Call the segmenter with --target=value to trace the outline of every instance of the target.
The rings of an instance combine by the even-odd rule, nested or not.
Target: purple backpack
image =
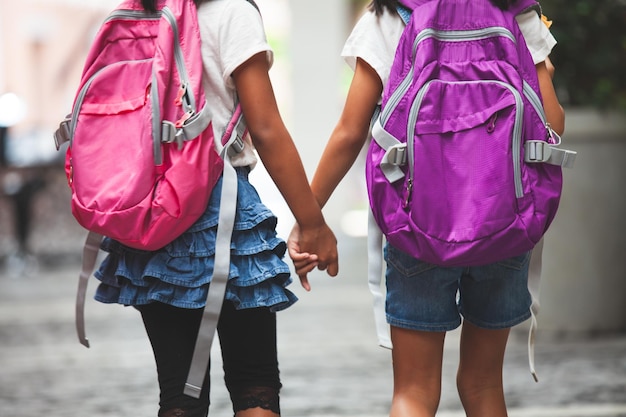
[[[398,45],[388,84],[384,88],[381,112],[372,129],[373,140],[367,154],[366,173],[369,197],[374,219],[391,245],[421,260],[443,266],[469,266],[491,263],[529,251],[540,241],[554,217],[558,207],[562,184],[561,168],[572,166],[576,152],[559,149],[560,139],[546,121],[534,63],[515,19],[516,14],[535,8],[540,13],[539,4],[533,0],[518,0],[510,10],[502,11],[486,0],[403,0],[403,5],[413,11]]]

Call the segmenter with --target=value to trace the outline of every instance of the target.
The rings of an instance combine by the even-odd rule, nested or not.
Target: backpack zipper
[[[412,54],[413,63],[407,74],[390,97],[380,117],[383,128],[401,99],[406,93],[412,84],[414,71],[416,52],[420,43],[429,38],[434,38],[441,41],[452,42],[471,41],[485,39],[492,37],[504,37],[517,44],[516,38],[511,31],[504,27],[496,26],[479,29],[447,31],[428,28],[418,33],[413,43]],[[520,94],[513,86],[499,81],[493,80],[489,81],[474,81],[478,82],[495,82],[505,87],[511,91],[516,101],[516,118],[513,135],[513,163],[516,198],[520,198],[524,195],[521,180],[520,152],[521,142],[521,126],[523,119],[523,111],[524,105]],[[414,177],[414,151],[413,147],[414,139],[414,128],[421,103],[426,92],[431,83],[438,80],[431,80],[418,91],[410,112],[407,130],[407,138],[409,173],[405,203],[407,206],[412,193]],[[528,98],[534,108],[538,110],[532,98]],[[531,94],[525,90],[525,96]]]
[[[148,13],[141,10],[135,10],[123,9],[112,12],[105,21],[105,23],[114,20],[159,20],[164,17],[172,28],[175,42],[174,45],[174,56],[181,83],[181,90],[185,92],[184,97],[188,98],[186,103],[183,99],[185,106],[185,112],[191,111],[195,113],[196,108],[195,103],[195,97],[188,92],[187,88],[189,84],[189,76],[184,61],[182,50],[179,39],[179,32],[176,18],[171,10],[167,6],[159,11],[152,13]]]
[[[185,107],[185,111],[195,113],[195,98],[192,93],[188,90],[189,80],[189,76],[184,61],[176,18],[168,7],[164,7],[162,10],[154,13],[149,13],[139,10],[131,10],[123,9],[114,11],[105,19],[105,23],[115,20],[141,20],[152,21],[159,20],[163,17],[166,19],[172,28],[175,42],[174,47],[174,53],[175,61],[181,82],[181,88],[186,92],[182,97],[187,99],[182,101]],[[159,108],[160,99],[158,96],[158,91],[155,87],[156,80],[153,73],[152,87],[150,92],[153,111],[157,113],[157,117],[153,119],[153,154],[156,165],[161,165],[162,159],[160,146],[161,140],[161,130]],[[78,120],[78,115],[86,94],[94,79],[107,67],[103,67],[94,73],[90,78],[83,86],[77,95],[76,102],[72,111],[70,127],[70,147],[72,146],[74,134]],[[137,60],[133,62],[138,62],[141,60]]]
[[[510,84],[496,80],[460,81],[451,82],[439,80],[431,80],[422,87],[418,92],[410,110],[407,126],[407,137],[408,159],[409,177],[408,184],[413,184],[414,180],[414,156],[415,126],[424,96],[432,83],[436,82],[448,84],[477,84],[486,83],[497,84],[508,89],[512,94],[515,100],[515,121],[513,129],[512,146],[512,155],[514,175],[515,193],[517,198],[521,198],[524,194],[521,177],[521,151],[522,133],[523,113],[524,105],[521,94]],[[410,200],[411,189],[407,189],[407,197],[405,204]]]
[[[130,10],[122,9],[120,10],[115,10],[109,14],[104,21],[103,25],[114,20],[159,20],[161,17],[161,12],[157,11],[156,13],[148,13],[144,11],[136,10]],[[78,119],[78,114],[85,96],[90,86],[97,75],[107,67],[103,67],[94,73],[83,86],[77,95],[76,102],[72,111],[70,127],[70,142],[69,146],[71,147]]]
[[[153,13],[147,12],[141,10],[119,9],[120,10],[115,10],[109,14],[109,16],[105,19],[104,24],[114,20],[159,20],[161,17],[161,12],[159,11]]]
[[[543,106],[542,102],[538,95],[532,87],[525,81],[523,83],[523,91],[525,96],[528,100],[540,118],[543,124],[546,128],[546,134],[547,142],[553,144],[560,144],[560,139],[556,133],[552,129],[550,125],[547,120]],[[556,135],[558,141],[554,139]]]
[[[429,38],[434,38],[441,41],[453,42],[470,41],[485,39],[492,37],[504,37],[516,44],[516,39],[512,32],[503,27],[490,27],[482,29],[470,30],[446,31],[437,30],[430,28],[424,29],[417,35],[414,41],[412,51],[412,58],[413,64],[405,77],[396,89],[389,99],[385,107],[390,110],[384,111],[381,115],[381,125],[385,125],[391,113],[410,86],[413,79],[415,58],[417,49],[420,43]]]

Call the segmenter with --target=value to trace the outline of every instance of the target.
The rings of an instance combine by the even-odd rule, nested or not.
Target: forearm
[[[370,123],[382,91],[382,83],[376,72],[365,61],[358,59],[354,75],[341,116],[330,138],[320,161],[312,182],[312,189],[320,206],[324,206],[339,183],[353,165],[368,137]]]
[[[357,158],[367,138],[367,131],[361,131],[346,129],[340,122],[334,130],[324,151],[313,178],[311,185],[314,194],[317,201],[322,208],[325,205],[336,188],[352,166]]]
[[[264,52],[251,58],[239,67],[233,74],[241,105],[253,143],[270,176],[283,196],[297,221],[304,227],[315,227],[325,224],[321,211],[310,189],[302,163],[292,139],[283,122],[279,112],[268,73],[268,66]]]
[[[273,138],[276,144],[281,151],[277,153],[265,145],[265,141],[257,136],[255,143],[255,147],[268,173],[275,183],[297,221],[304,228],[321,226],[324,222],[320,207],[309,187],[308,180],[302,162],[293,142],[289,139]]]
[[[537,74],[545,112],[548,123],[550,123],[552,129],[559,135],[563,134],[565,127],[565,114],[556,94],[552,80],[554,68],[549,60],[547,60],[536,65]]]

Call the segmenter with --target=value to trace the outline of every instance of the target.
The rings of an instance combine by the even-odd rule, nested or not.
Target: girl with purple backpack
[[[510,329],[530,317],[531,297],[528,290],[529,253],[480,267],[441,267],[420,261],[387,244],[385,248],[386,272],[386,317],[391,329],[394,389],[390,417],[411,417],[434,416],[438,407],[441,393],[443,350],[446,333],[462,325],[460,344],[460,360],[457,376],[457,389],[467,416],[486,416],[495,417],[507,415],[502,378],[503,361]],[[322,156],[312,182],[312,188],[320,205],[324,205],[356,159],[368,138],[371,120],[381,100],[381,95],[389,77],[397,45],[405,25],[397,10],[397,0],[374,0],[355,26],[344,47],[342,55],[355,72],[342,113]],[[554,70],[548,57],[556,42],[536,11],[527,11],[516,18],[535,64],[547,119],[555,133],[561,134],[564,129],[564,112],[557,98],[552,82]],[[295,226],[288,241],[289,251],[300,277],[304,277],[318,265],[315,255],[299,252],[299,228]],[[499,8],[506,9],[514,0],[490,0]]]
[[[326,223],[309,185],[297,150],[280,116],[268,72],[273,62],[273,53],[266,39],[262,19],[253,1],[195,0],[199,22],[204,70],[204,85],[213,117],[212,121],[216,139],[225,131],[238,99],[250,134],[246,136],[244,150],[230,159],[237,172],[238,191],[235,223],[231,246],[230,272],[225,298],[217,327],[221,348],[226,386],[230,395],[234,415],[241,417],[275,417],[280,415],[279,394],[281,387],[278,365],[276,339],[276,312],[288,308],[298,299],[287,287],[292,282],[289,267],[282,259],[286,251],[285,241],[276,236],[276,217],[261,201],[255,189],[248,180],[248,174],[258,160],[254,148],[304,231],[301,238],[306,250],[316,253],[325,264],[330,275],[337,275],[336,239]],[[102,248],[109,253],[95,275],[100,281],[95,298],[101,302],[131,305],[139,310],[154,352],[160,392],[158,417],[206,417],[209,406],[209,371],[198,399],[185,395],[184,391],[213,268],[221,184],[221,179],[213,192],[205,213],[181,236],[160,251],[136,251],[106,238]],[[155,12],[157,0],[142,0],[143,9]],[[301,283],[306,290],[311,289],[304,275]]]

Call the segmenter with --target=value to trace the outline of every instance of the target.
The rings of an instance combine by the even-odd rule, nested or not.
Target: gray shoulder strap
[[[236,212],[237,190],[237,174],[230,161],[229,149],[234,145],[240,143],[245,132],[245,124],[239,106],[236,115],[236,121],[229,138],[221,152],[224,162],[223,182],[222,186],[217,234],[216,241],[214,269],[200,326],[188,375],[183,394],[199,399],[209,363],[211,349],[223,303],[230,271],[230,258],[231,240]]]
[[[89,232],[86,239],[83,249],[81,271],[79,277],[78,288],[76,297],[75,314],[75,321],[77,333],[80,343],[88,348],[90,347],[85,328],[85,306],[86,292],[88,284],[88,280],[94,271],[100,246],[103,236],[94,232]]]

